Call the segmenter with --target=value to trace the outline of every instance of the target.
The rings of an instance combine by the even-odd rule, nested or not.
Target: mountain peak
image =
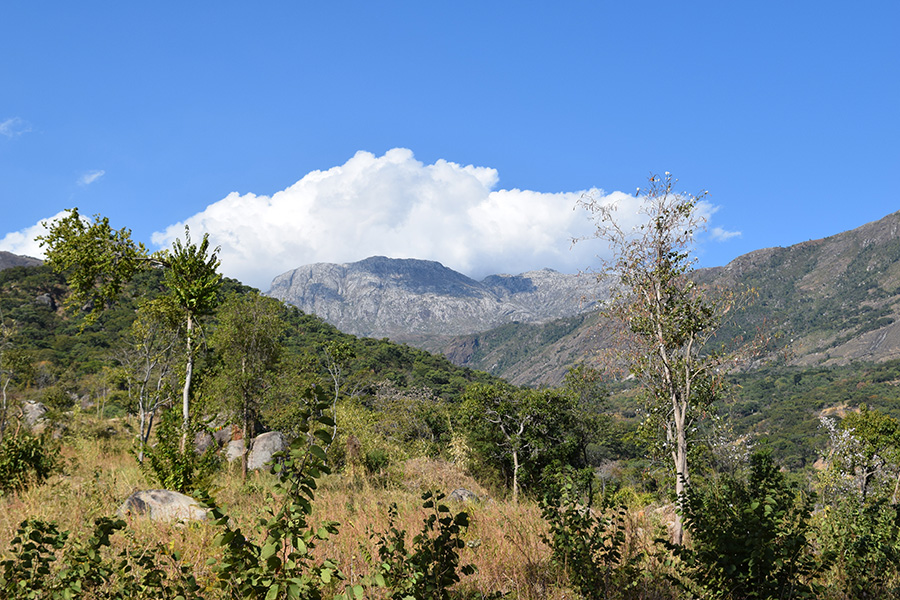
[[[573,315],[588,310],[592,304],[583,302],[584,297],[597,297],[599,287],[595,281],[546,269],[519,275],[491,275],[478,282],[435,261],[374,256],[354,263],[338,264],[322,263],[304,266],[276,277],[268,294],[321,317],[346,332],[365,336],[404,338],[416,335],[454,335],[479,331],[514,321],[535,323]]]

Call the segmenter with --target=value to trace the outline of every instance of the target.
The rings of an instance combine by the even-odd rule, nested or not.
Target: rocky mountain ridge
[[[762,249],[738,257],[725,266],[697,270],[694,275],[703,285],[752,290],[751,301],[734,315],[721,332],[722,340],[746,339],[760,332],[772,339],[772,358],[797,366],[837,366],[860,362],[878,363],[900,358],[900,211],[882,219],[839,234],[790,246]],[[610,339],[603,331],[602,320],[592,313],[577,323],[564,319],[535,326],[511,325],[484,332],[446,339],[424,340],[420,347],[449,356],[456,364],[487,371],[521,385],[557,384],[569,366],[589,358]]]
[[[360,336],[385,337],[405,341],[419,336],[468,334],[483,331],[511,322],[540,323],[588,312],[597,307],[597,299],[603,297],[603,289],[591,275],[569,275],[547,269],[515,275],[491,275],[480,281],[473,280],[434,261],[372,257],[358,262],[345,264],[320,263],[304,266],[276,277],[267,294],[296,306],[305,312],[315,314],[345,332]]]
[[[596,313],[597,299],[605,294],[592,277],[565,275],[545,270],[514,276],[493,276],[478,282],[431,262],[375,258],[348,265],[311,265],[280,276],[273,285],[283,299],[291,301],[287,290],[302,291],[296,303],[305,311],[316,313],[345,331],[365,335],[384,336],[449,356],[454,363],[502,376],[518,384],[551,384],[560,380],[567,368],[607,342]],[[773,339],[778,355],[791,364],[833,366],[859,361],[879,362],[900,358],[900,211],[853,230],[785,247],[761,249],[736,258],[727,265],[697,270],[695,277],[705,285],[754,289],[753,300],[722,330],[722,338],[735,339],[764,331]]]
[[[6,251],[0,251],[0,270],[2,270],[18,266],[36,266],[42,264],[42,260],[33,257],[17,255]]]

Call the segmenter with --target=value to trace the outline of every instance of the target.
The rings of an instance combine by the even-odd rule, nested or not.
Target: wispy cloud
[[[720,227],[715,227],[710,230],[710,236],[713,240],[718,241],[726,241],[732,238],[741,237],[742,232],[738,231],[728,231]]]
[[[78,181],[79,185],[86,186],[92,184],[104,175],[105,175],[105,170],[95,170],[86,173],[80,177]]]
[[[0,134],[9,138],[15,137],[31,131],[31,125],[26,121],[18,117],[13,117],[0,122]]]

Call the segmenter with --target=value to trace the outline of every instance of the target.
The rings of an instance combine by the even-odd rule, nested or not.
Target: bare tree
[[[139,417],[139,442],[138,461],[143,463],[144,449],[151,433],[157,411],[172,403],[176,362],[180,345],[179,326],[181,322],[179,312],[168,297],[161,297],[142,304],[138,310],[136,319],[132,325],[130,333],[130,345],[116,356],[125,372],[129,396],[137,405]]]
[[[664,435],[663,448],[671,456],[675,477],[676,495],[680,506],[690,479],[688,452],[694,423],[717,396],[729,356],[709,343],[738,299],[733,293],[703,289],[691,277],[695,262],[692,253],[696,234],[704,228],[705,220],[701,213],[703,193],[698,196],[674,191],[676,181],[668,172],[663,176],[651,175],[648,189],[640,191],[640,222],[632,228],[624,224],[632,216],[617,213],[618,205],[585,197],[580,203],[592,216],[595,226],[593,237],[608,242],[612,257],[600,264],[599,276],[608,278],[615,291],[604,311],[620,324],[622,337],[614,352],[644,389],[648,399],[648,419],[660,427]],[[676,518],[673,542],[682,544],[683,524],[680,513]]]

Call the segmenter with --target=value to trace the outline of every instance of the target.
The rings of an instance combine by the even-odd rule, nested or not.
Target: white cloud
[[[93,170],[95,171],[90,171],[81,176],[78,181],[79,185],[86,186],[96,181],[100,178],[105,175],[105,170]]]
[[[208,232],[213,243],[221,246],[222,269],[227,275],[266,290],[274,276],[311,262],[353,262],[374,255],[435,260],[477,279],[493,273],[516,273],[546,267],[574,273],[593,264],[597,244],[578,244],[571,250],[570,239],[588,234],[592,230],[584,212],[572,209],[585,192],[605,199],[602,190],[546,193],[524,190],[493,190],[498,182],[497,170],[439,160],[427,165],[417,161],[409,149],[396,148],[379,157],[361,151],[341,166],[309,173],[289,188],[269,196],[233,193],[202,211],[153,235],[153,244],[168,246],[189,224],[194,238]],[[631,198],[623,193],[609,196]]]
[[[44,259],[44,250],[35,239],[37,236],[46,234],[47,231],[43,225],[44,221],[50,223],[67,215],[69,212],[64,210],[59,212],[51,217],[35,224],[20,231],[7,233],[0,241],[0,249],[11,253]]]
[[[732,238],[737,237],[741,237],[742,232],[738,231],[728,231],[720,227],[715,227],[710,230],[710,236],[713,240],[718,241],[726,241]]]
[[[11,138],[31,131],[31,127],[28,122],[18,117],[13,117],[0,122],[0,134]]]

